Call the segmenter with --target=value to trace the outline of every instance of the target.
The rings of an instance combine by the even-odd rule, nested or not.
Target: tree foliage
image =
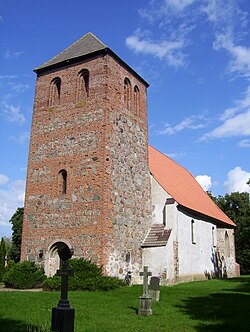
[[[12,244],[11,237],[10,238],[8,237],[3,237],[5,244],[6,249],[6,253],[7,261],[11,260],[10,259],[10,253]]]
[[[22,232],[23,216],[24,208],[18,208],[10,220],[10,222],[12,225],[12,245],[10,251],[10,259],[14,260],[15,262],[19,262],[20,260],[21,246]]]
[[[249,193],[243,192],[244,193],[234,192],[235,193],[227,194],[224,196],[218,196],[218,198],[214,197],[209,193],[210,196],[221,209],[223,212],[227,214],[229,218],[233,220],[236,225],[235,234],[236,257],[237,261],[240,265],[241,269],[241,273],[246,274],[250,273],[250,208]]]
[[[1,282],[4,272],[5,263],[6,251],[6,247],[4,238],[1,238],[0,247],[0,280]]]

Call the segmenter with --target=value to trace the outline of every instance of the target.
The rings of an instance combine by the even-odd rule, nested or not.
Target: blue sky
[[[250,176],[250,38],[250,2],[246,0],[129,0],[125,1],[109,0],[104,1],[26,0],[0,0],[0,206],[0,236],[9,236],[11,232],[10,218],[18,207],[23,206],[30,130],[36,77],[33,69],[48,60],[88,32],[91,31],[143,77],[150,85],[148,91],[149,143],[169,156],[186,168],[197,178],[204,188],[210,190],[216,195],[239,191],[250,191],[246,183]]]

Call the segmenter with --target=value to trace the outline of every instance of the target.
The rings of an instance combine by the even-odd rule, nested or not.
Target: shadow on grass
[[[133,311],[134,311],[134,313],[138,314],[138,308],[136,308],[131,306],[127,308],[130,309]]]
[[[49,329],[38,326],[33,325],[25,323],[21,321],[16,320],[12,320],[5,318],[0,317],[0,332],[45,332],[49,331]]]
[[[231,291],[235,292],[246,293],[250,293],[250,277],[248,276],[243,276],[239,278],[227,279],[224,280],[226,281],[228,280],[230,282],[234,281],[236,282],[240,282],[240,285]]]
[[[243,283],[239,287],[224,293],[215,293],[205,297],[190,297],[182,301],[182,305],[178,306],[185,314],[189,315],[192,319],[197,321],[196,330],[200,332],[230,331],[239,332],[250,331],[250,317],[249,313],[250,303],[249,287],[249,282]]]

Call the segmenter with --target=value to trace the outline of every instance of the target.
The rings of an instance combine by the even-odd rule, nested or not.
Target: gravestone
[[[159,301],[160,299],[160,291],[159,287],[160,279],[159,277],[153,276],[152,278],[151,276],[150,285],[150,289],[149,293],[152,298],[152,301]]]
[[[141,297],[140,298],[140,306],[138,311],[138,315],[144,315],[148,316],[152,315],[151,302],[152,299],[149,294],[148,289],[148,277],[152,275],[152,273],[150,272],[148,272],[148,266],[144,266],[144,271],[142,272],[140,272],[140,276],[143,276],[143,293]]]
[[[68,247],[64,247],[61,251],[58,252],[60,259],[60,268],[57,272],[57,275],[61,276],[61,297],[58,303],[58,306],[52,308],[52,315],[51,332],[74,332],[74,315],[75,309],[71,308],[68,300],[68,277],[73,275],[73,271],[68,269],[68,259],[72,257],[72,253]]]

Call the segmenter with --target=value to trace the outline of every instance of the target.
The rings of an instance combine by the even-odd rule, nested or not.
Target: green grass
[[[140,317],[136,315],[139,303],[139,297],[142,293],[142,288],[138,286],[126,287],[107,292],[84,292],[78,291],[68,293],[71,306],[75,308],[75,332],[135,332],[139,331],[150,332],[198,331],[203,332],[224,331],[228,332],[233,331],[250,331],[250,276],[233,279],[215,280],[187,283],[169,287],[161,287],[160,302],[152,304],[153,316],[149,317]],[[0,331],[7,332],[23,331],[28,332],[46,332],[50,330],[51,314],[51,308],[57,305],[60,293],[56,292],[0,292]]]

